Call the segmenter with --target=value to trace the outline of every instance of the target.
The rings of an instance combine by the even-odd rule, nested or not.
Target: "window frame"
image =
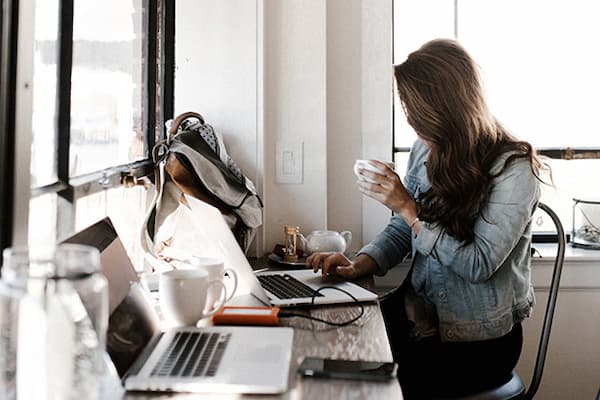
[[[73,36],[74,0],[59,0],[58,44],[56,110],[56,157],[57,177],[53,183],[31,189],[29,199],[48,194],[57,194],[56,240],[72,234],[75,228],[75,203],[80,198],[123,185],[128,186],[142,178],[153,179],[154,167],[152,152],[155,142],[156,129],[160,130],[159,140],[165,139],[164,122],[173,117],[174,104],[175,28],[175,0],[147,0],[147,10],[144,14],[144,56],[143,75],[144,87],[142,100],[145,112],[143,116],[142,127],[144,134],[144,150],[146,157],[142,160],[108,167],[101,170],[73,177],[69,176],[70,127],[71,119],[71,80],[73,53]],[[2,51],[1,100],[0,155],[0,244],[2,249],[11,246],[14,223],[13,215],[15,190],[14,173],[16,167],[13,155],[16,111],[15,105],[16,91],[15,85],[17,70],[17,45],[18,0],[3,0],[3,9],[12,11],[2,15]]]
[[[0,11],[0,144],[0,250],[10,246],[12,242],[14,179],[14,153],[15,141],[14,137],[15,129],[16,87],[16,80],[17,70],[16,65],[13,61],[17,59],[18,13],[19,4],[17,0],[2,0],[2,7]],[[2,257],[0,253],[0,267],[2,264]]]
[[[600,159],[600,148],[592,147],[582,147],[574,148],[568,147],[562,148],[538,147],[536,150],[538,154],[551,159],[574,160],[593,159]],[[411,147],[393,146],[393,154],[402,153],[410,153]],[[393,134],[395,138],[395,125],[393,128]]]
[[[69,176],[71,78],[73,43],[73,0],[60,0],[59,33],[57,99],[57,181],[51,184],[32,189],[32,198],[51,193],[56,193],[58,197],[57,237],[62,237],[73,232],[75,225],[73,208],[75,203],[79,198],[121,185],[127,177],[141,178],[151,176],[154,171],[151,153],[155,140],[155,127],[156,109],[156,94],[157,56],[161,61],[161,88],[168,79],[173,79],[173,73],[165,70],[170,65],[174,65],[173,61],[164,60],[164,54],[157,55],[157,40],[159,23],[165,26],[164,21],[157,20],[168,14],[164,10],[174,6],[174,1],[164,0],[160,2],[161,12],[158,14],[159,0],[148,0],[148,11],[145,16],[144,24],[145,28],[144,95],[143,101],[146,112],[143,119],[144,142],[144,150],[147,156],[144,160],[106,168],[98,171],[73,177]],[[166,35],[166,31],[161,31],[160,44],[161,49],[174,45],[174,40]],[[173,115],[162,112],[159,126],[164,126],[164,121]],[[174,98],[161,96],[162,102],[172,104]],[[165,135],[161,128],[161,138]],[[168,109],[163,105],[162,110]]]

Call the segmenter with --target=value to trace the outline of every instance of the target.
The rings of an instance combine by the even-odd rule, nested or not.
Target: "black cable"
[[[531,257],[536,257],[536,254],[538,258],[543,258],[542,254],[534,247],[530,247]]]
[[[327,289],[332,289],[340,291],[344,293],[354,300],[355,303],[359,305],[360,309],[360,313],[355,317],[347,321],[341,322],[328,321],[320,318],[308,315],[300,314],[292,312],[284,312],[280,311],[278,315],[279,318],[297,317],[305,318],[311,320],[320,322],[328,325],[340,327],[346,326],[351,324],[355,322],[361,318],[364,314],[364,305],[357,300],[352,294],[340,288],[332,286],[323,286],[314,291],[311,300],[311,306],[315,305],[314,304],[315,298],[322,290]]]

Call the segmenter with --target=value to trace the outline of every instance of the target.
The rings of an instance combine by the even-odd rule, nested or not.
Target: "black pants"
[[[419,399],[427,399],[433,397],[454,397],[475,393],[498,386],[508,381],[520,355],[523,340],[521,324],[516,324],[510,333],[500,338],[473,342],[442,342],[438,336],[416,340],[409,337],[410,323],[406,317],[404,306],[404,293],[402,287],[381,303],[383,314],[394,359],[399,364],[398,377],[406,400]]]

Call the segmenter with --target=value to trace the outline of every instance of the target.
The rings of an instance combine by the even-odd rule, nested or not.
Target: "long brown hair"
[[[540,169],[544,167],[530,143],[516,139],[495,119],[488,109],[476,64],[462,47],[455,41],[444,39],[436,39],[425,44],[419,49],[409,55],[406,61],[394,67],[398,93],[409,123],[430,148],[426,169],[431,188],[419,196],[418,211],[421,220],[438,223],[457,239],[469,243],[474,240],[474,224],[488,198],[493,179],[502,173],[516,159],[524,158],[529,160],[533,173],[539,178]],[[493,174],[491,168],[498,157],[510,152],[500,171]]]

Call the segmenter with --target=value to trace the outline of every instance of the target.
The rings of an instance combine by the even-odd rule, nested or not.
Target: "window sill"
[[[600,289],[600,250],[591,250],[579,248],[567,245],[565,252],[565,256],[562,274],[560,284],[560,290],[577,291],[583,290],[586,291],[591,290],[596,291]],[[532,282],[535,289],[544,291],[549,287],[554,268],[555,257],[557,249],[557,243],[538,243],[533,246],[541,255],[541,257],[536,253],[531,262],[532,268]]]
[[[574,247],[567,243],[565,250],[565,262],[600,262],[600,250],[593,250]],[[532,263],[534,264],[546,261],[553,261],[557,251],[557,243],[535,243],[531,246],[537,250],[536,254],[532,258]]]

